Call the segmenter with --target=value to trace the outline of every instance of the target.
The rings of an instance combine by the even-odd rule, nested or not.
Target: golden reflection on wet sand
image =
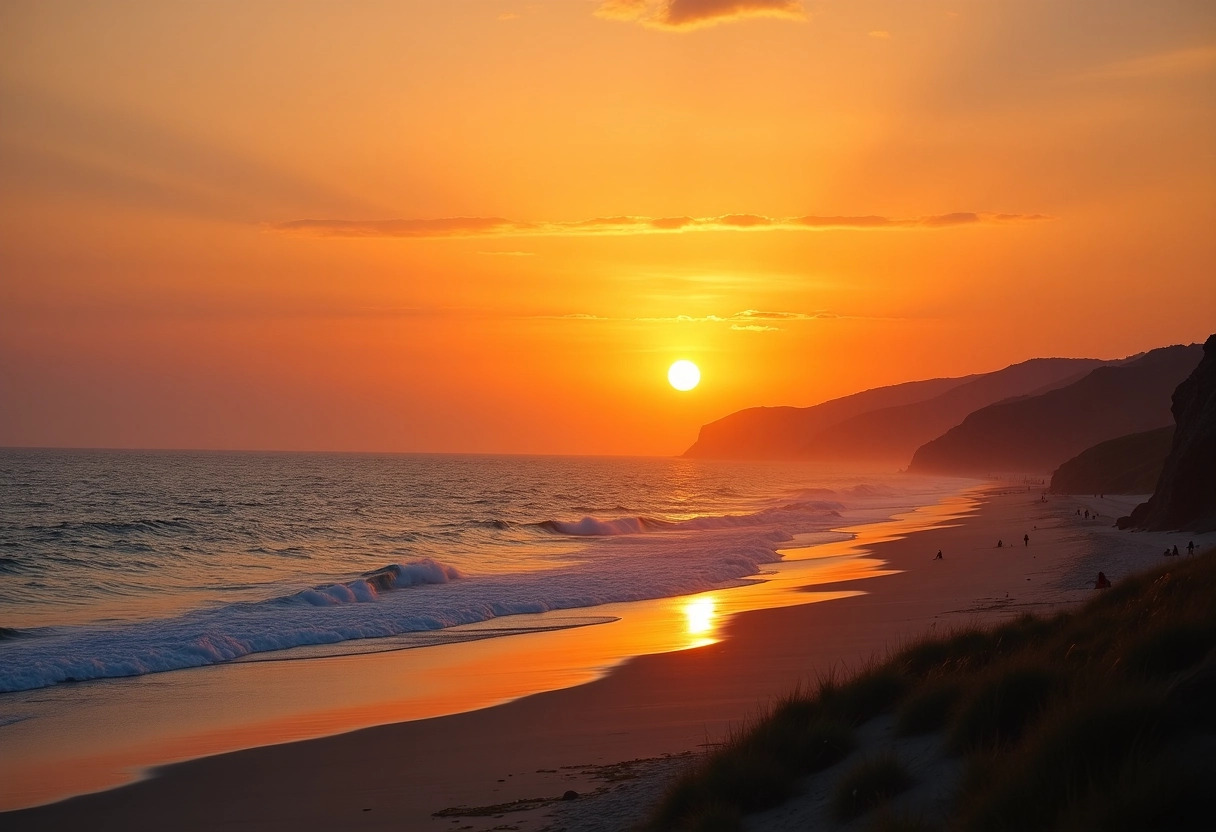
[[[851,540],[783,550],[784,560],[747,585],[694,595],[527,616],[453,629],[470,635],[514,625],[537,627],[608,621],[601,623],[415,649],[290,661],[242,662],[170,673],[63,686],[7,696],[5,705],[14,715],[32,717],[3,727],[4,742],[0,744],[0,810],[40,804],[136,780],[149,767],[240,749],[341,733],[370,726],[434,717],[483,708],[535,693],[588,683],[630,657],[702,647],[723,639],[730,616],[743,611],[806,604],[864,594],[859,590],[830,590],[817,587],[892,574],[881,560],[866,556],[870,545],[947,523],[972,511],[977,501],[964,494],[881,523],[849,528]]]

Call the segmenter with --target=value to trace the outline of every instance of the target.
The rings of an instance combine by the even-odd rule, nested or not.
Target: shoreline
[[[879,561],[862,557],[857,540],[879,539],[896,528],[914,529],[970,503],[961,486],[935,503],[909,508],[877,521],[800,535],[773,548],[782,559],[765,564],[761,573],[734,586],[693,594],[505,617],[430,633],[433,645],[418,649],[395,647],[396,637],[367,641],[368,649],[317,657],[286,650],[280,659],[256,655],[217,665],[4,694],[7,712],[17,718],[4,728],[0,753],[0,806],[5,811],[31,808],[139,782],[157,768],[214,755],[330,736],[371,727],[451,715],[496,706],[522,697],[584,684],[639,656],[688,649],[717,641],[722,620],[741,611],[817,602],[863,591],[819,590],[813,598],[789,590],[886,575]]]
[[[867,592],[826,604],[804,604],[742,613],[727,621],[728,638],[695,649],[633,658],[595,681],[453,716],[387,725],[299,743],[265,746],[161,768],[157,777],[121,788],[3,815],[13,829],[80,822],[123,828],[212,828],[223,823],[262,828],[457,829],[431,813],[454,806],[485,806],[588,788],[587,766],[681,753],[716,740],[758,714],[772,700],[823,673],[856,666],[884,650],[945,623],[969,624],[1075,602],[1089,595],[1077,565],[1102,547],[1078,551],[1078,526],[1060,513],[1060,504],[1080,505],[1074,497],[1038,502],[1038,493],[991,486],[980,487],[981,503],[970,515],[882,541],[853,541],[898,571],[880,582],[849,579],[830,585],[833,591]],[[1144,535],[1128,549],[1141,568],[1155,563],[1153,535]],[[1018,538],[1032,532],[1032,545],[994,549],[994,537]],[[511,824],[540,824],[539,810],[512,817]],[[931,561],[938,547],[946,551],[945,561]],[[575,801],[569,808],[578,811],[592,804]],[[1114,580],[1125,574],[1112,566],[1108,572]],[[487,817],[478,830],[499,822]]]

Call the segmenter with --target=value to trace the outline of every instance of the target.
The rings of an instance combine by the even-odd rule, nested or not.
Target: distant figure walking
[[[1088,509],[1087,508],[1084,512],[1084,518],[1088,520],[1089,518],[1090,513]]]
[[[1028,547],[1029,541],[1029,535],[1025,533],[1024,538],[1024,545]]]
[[[1189,541],[1187,546],[1188,556],[1193,556],[1195,547],[1193,541]]]
[[[1172,548],[1172,556],[1179,556],[1179,550],[1176,544]]]
[[[1003,546],[1003,540],[999,539],[997,544],[997,548],[1002,548]]]
[[[1097,576],[1094,587],[1096,589],[1103,589],[1110,588],[1111,584],[1103,572],[1100,571]]]
[[[939,549],[934,559],[937,560],[943,560],[943,554],[941,550]]]

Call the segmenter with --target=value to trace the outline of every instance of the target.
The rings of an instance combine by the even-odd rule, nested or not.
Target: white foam
[[[741,583],[780,557],[775,551],[795,535],[824,531],[867,516],[887,516],[907,499],[888,489],[856,489],[848,496],[848,521],[840,516],[845,506],[828,498],[839,494],[815,488],[794,492],[753,513],[666,519],[637,516],[570,519],[520,525],[518,535],[536,541],[543,532],[562,566],[538,571],[534,560],[524,571],[463,572],[440,560],[428,558],[388,566],[264,600],[229,603],[167,618],[114,624],[44,628],[5,641],[0,649],[0,691],[28,690],[63,682],[136,675],[215,664],[258,653],[434,630],[506,616],[688,594]],[[557,537],[568,537],[569,548]]]

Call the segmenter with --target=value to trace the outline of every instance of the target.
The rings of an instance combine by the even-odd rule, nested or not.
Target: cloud
[[[774,324],[782,322],[846,318],[831,311],[822,310],[812,313],[780,311],[765,311],[749,309],[729,315],[723,316],[710,314],[700,316],[682,315],[662,317],[651,316],[622,318],[618,317],[608,317],[584,313],[575,313],[553,316],[538,316],[566,320],[609,322],[676,324],[690,323],[699,324],[729,324],[730,330],[744,332],[781,332],[781,327]]]
[[[1039,214],[955,212],[916,218],[892,218],[874,215],[858,216],[808,216],[777,218],[751,214],[732,214],[706,218],[680,217],[653,218],[636,216],[604,217],[573,221],[526,222],[498,217],[462,217],[426,219],[351,220],[308,219],[266,224],[266,228],[273,231],[337,237],[396,237],[400,238],[613,236],[686,233],[696,231],[780,231],[936,228],[967,225],[999,225],[1050,220],[1050,216]]]
[[[765,17],[801,21],[808,17],[801,0],[603,0],[594,14],[605,19],[639,23],[650,28],[673,30],[687,30],[750,17]]]
[[[885,30],[875,30],[869,32],[868,36],[872,38],[886,40],[891,38],[890,32]]]

